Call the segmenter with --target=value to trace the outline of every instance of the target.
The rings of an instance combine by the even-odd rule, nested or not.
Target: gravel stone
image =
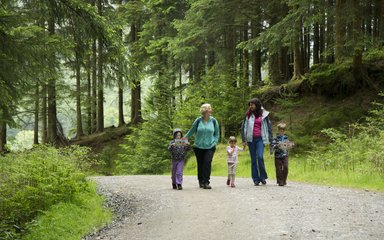
[[[105,239],[115,240],[140,239],[274,239],[384,239],[384,193],[290,182],[284,187],[278,187],[272,179],[264,186],[254,186],[251,179],[236,178],[236,188],[226,187],[226,177],[211,177],[212,190],[200,189],[196,177],[192,176],[184,176],[184,182],[182,191],[172,189],[170,176],[160,176],[146,175],[139,176],[94,177],[91,179],[98,184],[100,193],[106,197],[106,202],[105,206],[112,209],[115,215],[113,222],[109,225],[85,237],[86,240]]]

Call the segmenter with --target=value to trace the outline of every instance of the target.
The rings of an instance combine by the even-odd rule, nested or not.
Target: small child
[[[170,143],[168,149],[170,150],[172,159],[172,185],[173,189],[182,190],[183,173],[183,169],[187,151],[190,149],[190,145],[187,139],[182,139],[183,135],[181,130],[177,128],[176,127],[173,131],[173,139]]]
[[[280,123],[277,125],[279,133],[277,134],[276,138],[273,139],[271,146],[273,148],[274,152],[275,163],[276,173],[277,184],[280,186],[284,186],[287,184],[288,168],[288,149],[292,148],[294,145],[294,143],[289,141],[287,135],[285,135],[286,124],[284,123]]]
[[[236,171],[238,160],[238,150],[242,151],[245,149],[241,149],[237,146],[236,145],[237,141],[236,137],[232,136],[230,136],[229,139],[229,146],[227,146],[227,152],[228,156],[227,160],[228,168],[228,176],[226,184],[229,186],[230,185],[231,187],[235,187],[235,179]]]

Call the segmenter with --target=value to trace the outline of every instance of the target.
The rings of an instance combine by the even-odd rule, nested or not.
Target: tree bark
[[[119,57],[119,69],[120,71],[118,73],[118,107],[118,125],[119,127],[125,124],[124,117],[124,103],[123,105],[124,99],[123,81],[122,64],[121,57]],[[123,40],[123,33],[121,29],[118,30],[119,37]],[[118,3],[121,7],[123,1],[121,0],[119,0]]]
[[[81,61],[81,55],[80,51],[81,51],[79,44],[79,40],[76,40],[75,54],[75,58],[76,58],[75,62],[76,82],[76,116],[77,132],[76,137],[79,138],[84,135],[82,123],[82,119],[81,100],[81,65],[80,67]]]
[[[56,97],[56,79],[52,78],[51,77],[48,81],[47,87],[48,97],[48,122],[47,137],[48,143],[53,144],[51,145],[57,146],[59,143],[58,135],[57,134],[57,118]],[[54,35],[55,33],[55,27],[53,17],[50,17],[48,21],[48,30],[50,35]],[[56,54],[52,53],[51,58],[51,63],[55,62],[55,55]]]
[[[327,15],[327,19],[326,26],[327,30],[326,37],[326,50],[327,54],[326,61],[328,63],[332,63],[335,61],[335,57],[334,42],[334,37],[335,35],[334,30],[334,26],[335,20],[334,13],[332,13],[328,10]],[[334,8],[334,0],[328,0],[328,9],[332,9]]]
[[[97,116],[97,132],[103,132],[104,130],[104,91],[103,70],[103,39],[99,36],[98,43],[98,94],[97,92],[98,98],[98,104],[97,109],[98,107]],[[102,4],[102,0],[98,0],[97,2],[98,12],[100,16],[102,16],[103,8]]]
[[[40,84],[36,83],[35,95],[34,104],[34,144],[39,144],[39,98],[39,85]]]
[[[317,64],[320,63],[320,37],[319,24],[316,22],[313,27],[313,64]]]
[[[380,2],[378,8],[379,9],[380,9],[379,15],[380,17],[378,23],[378,29],[379,41],[381,41],[381,44],[384,44],[384,13],[384,0],[380,0]]]
[[[343,40],[346,32],[345,27],[346,22],[345,21],[343,13],[344,6],[345,4],[345,0],[336,0],[336,4],[335,25],[335,61],[337,62],[341,62],[344,56],[344,52],[343,50],[344,46],[344,42]]]
[[[92,76],[91,74],[92,82],[92,93],[91,102],[92,100],[91,107],[92,116],[91,119],[91,133],[95,133],[97,129],[97,43],[96,39],[93,39],[92,48],[92,64],[91,62],[92,70]]]
[[[123,89],[120,87],[119,86],[118,93],[118,124],[119,127],[125,124],[124,119],[124,113],[123,106],[124,108],[123,98],[124,100],[123,93]],[[118,80],[122,82],[122,79]]]
[[[41,90],[42,97],[41,118],[42,124],[41,135],[42,140],[42,144],[46,144],[47,142],[47,85],[45,84],[43,84],[42,91]]]
[[[141,82],[138,78],[133,81],[133,86],[131,89],[131,123],[133,124],[137,124],[142,122],[143,120],[141,112]],[[131,42],[136,42],[138,39],[138,29],[136,25],[132,23],[131,28]]]
[[[88,55],[87,74],[87,105],[86,109],[87,113],[87,126],[86,130],[87,134],[91,134],[92,132],[92,85],[91,70],[92,68],[91,57],[92,56]]]
[[[277,53],[273,53],[269,54],[269,75],[271,82],[275,84],[278,84],[282,83],[282,78],[280,70],[279,61],[279,54]]]
[[[0,153],[3,154],[7,151],[6,147],[7,141],[7,126],[5,121],[3,120],[1,120],[0,123]]]
[[[260,85],[262,81],[261,68],[261,51],[259,50],[252,50],[252,86],[256,86]],[[253,22],[252,23],[252,30],[251,35],[253,39],[257,37],[258,36],[260,32],[260,28],[257,23]]]
[[[244,80],[244,86],[247,87],[250,85],[249,78],[250,74],[249,73],[249,54],[248,49],[244,49],[243,52],[243,71],[242,76]],[[244,41],[248,41],[249,39],[249,37],[248,23],[245,23],[244,26],[243,35],[243,39]]]

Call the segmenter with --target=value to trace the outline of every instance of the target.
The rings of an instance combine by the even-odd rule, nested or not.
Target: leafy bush
[[[21,153],[7,155],[0,158],[1,165],[0,186],[0,213],[1,217],[0,224],[0,239],[13,239],[25,230],[26,224],[32,220],[42,212],[50,208],[51,206],[60,202],[72,202],[77,194],[89,190],[89,186],[86,180],[86,175],[80,171],[89,168],[90,162],[87,156],[88,149],[75,146],[62,149],[58,149],[48,146],[43,145]]]
[[[384,177],[384,127],[383,120],[384,112],[384,104],[375,101],[374,105],[374,109],[370,111],[370,116],[366,118],[367,122],[364,124],[357,124],[349,125],[348,133],[343,133],[342,131],[332,128],[325,129],[321,131],[325,136],[327,136],[330,142],[325,147],[319,147],[309,155],[308,162],[313,168],[321,166],[324,170],[337,169],[342,169],[348,172],[350,171],[368,175],[373,172],[381,173]],[[383,92],[379,95],[383,96]]]

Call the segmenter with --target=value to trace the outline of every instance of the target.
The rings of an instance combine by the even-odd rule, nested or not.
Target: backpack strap
[[[216,128],[217,120],[213,117],[212,116],[214,126],[214,130]],[[202,117],[199,117],[199,119],[197,123],[196,130],[198,128],[199,124],[202,120]]]

